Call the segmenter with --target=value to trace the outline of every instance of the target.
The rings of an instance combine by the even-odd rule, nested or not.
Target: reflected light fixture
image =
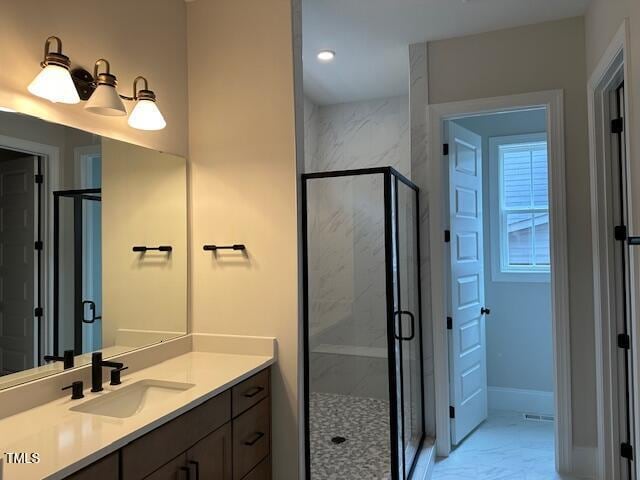
[[[130,114],[128,119],[128,123],[132,128],[149,131],[162,129],[166,127],[166,122],[156,103],[156,94],[148,88],[148,83],[145,77],[139,76],[134,80],[133,89],[133,97],[122,97],[126,99],[138,101]],[[144,89],[138,90],[138,82],[143,80],[144,84]]]
[[[329,50],[322,50],[318,52],[317,57],[318,60],[323,63],[327,63],[333,61],[336,55],[335,51]]]
[[[85,110],[94,113],[107,116],[124,116],[128,113],[116,89],[117,85],[116,77],[110,73],[110,65],[108,61],[104,59],[100,59],[95,62],[93,78],[96,86],[85,107]],[[98,69],[101,63],[105,66],[106,72],[98,73]]]
[[[79,96],[70,74],[70,61],[68,57],[62,53],[62,44],[61,39],[55,36],[51,36],[45,41],[44,58],[41,64],[42,69],[32,82],[28,85],[28,91],[34,95],[48,100],[54,103],[76,104],[80,102]],[[55,41],[57,44],[57,52],[50,52],[50,44]]]

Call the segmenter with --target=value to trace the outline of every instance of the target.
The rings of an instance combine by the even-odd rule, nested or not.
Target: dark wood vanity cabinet
[[[266,369],[239,384],[126,445],[113,454],[68,477],[67,480],[242,480],[271,480],[271,426],[270,403],[270,370]]]

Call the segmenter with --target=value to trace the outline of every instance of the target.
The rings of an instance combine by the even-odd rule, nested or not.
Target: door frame
[[[588,81],[588,102],[592,243],[594,263],[594,304],[597,398],[597,430],[598,438],[597,461],[597,478],[618,478],[620,462],[617,395],[622,387],[618,382],[615,340],[617,333],[617,323],[610,305],[615,293],[610,281],[611,276],[619,272],[619,265],[611,266],[608,260],[613,253],[615,240],[608,227],[612,204],[609,197],[611,186],[604,165],[611,160],[609,99],[608,94],[613,86],[622,78],[626,86],[631,85],[629,67],[629,23],[626,18]],[[639,363],[636,339],[637,312],[639,306],[637,296],[629,302],[629,313],[630,335],[632,339],[632,360],[633,384],[638,386],[640,379],[638,369]],[[628,254],[630,292],[637,291],[639,276],[637,250],[630,248]],[[627,165],[627,192],[631,192],[633,169],[631,165],[630,137],[627,133],[626,151]],[[630,95],[625,96],[625,131],[632,132],[634,119],[630,113]],[[627,196],[627,229],[632,234],[637,233],[633,218],[633,204]],[[634,444],[640,446],[638,416],[634,414]],[[634,395],[632,411],[638,412],[638,397]]]
[[[42,158],[43,189],[42,208],[43,215],[42,226],[47,238],[43,238],[44,243],[42,253],[44,259],[41,272],[43,297],[43,317],[41,335],[41,345],[37,346],[37,339],[34,351],[39,352],[52,351],[53,345],[53,327],[52,323],[53,289],[54,280],[53,275],[53,207],[52,192],[60,187],[60,151],[58,147],[9,136],[0,135],[0,148],[18,151],[30,155],[38,156]],[[36,359],[37,366],[40,359]],[[37,326],[33,331],[37,331]]]
[[[565,178],[564,113],[564,94],[561,89],[522,94],[431,105],[427,105],[427,124],[429,128],[429,139],[437,139],[429,144],[430,159],[427,166],[428,189],[430,201],[429,212],[429,230],[430,242],[432,317],[439,320],[433,323],[434,370],[436,406],[436,448],[438,456],[448,456],[451,450],[449,408],[450,404],[448,334],[446,326],[448,255],[443,235],[446,225],[444,173],[442,158],[443,126],[445,121],[471,116],[539,107],[546,107],[549,157],[549,182],[552,274],[551,272],[553,342],[554,351],[555,453],[556,469],[561,472],[570,472],[575,463],[572,458],[571,379],[568,290],[567,233]]]

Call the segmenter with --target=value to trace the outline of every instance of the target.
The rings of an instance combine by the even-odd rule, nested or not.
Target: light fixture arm
[[[46,39],[44,47],[44,58],[46,59],[48,55],[49,57],[51,43],[55,41],[57,44],[57,51],[54,53],[61,54],[62,54],[62,42],[60,38],[56,36],[51,36]]]
[[[133,96],[127,96],[120,94],[121,98],[131,101],[135,101],[140,99],[144,99],[151,100],[155,101],[155,94],[149,90],[148,81],[145,77],[141,76],[137,76],[133,82]],[[144,88],[140,89],[138,88],[138,84],[141,80],[144,84]]]
[[[110,74],[110,64],[106,59],[100,58],[95,62],[94,69],[94,73],[93,75],[94,79],[98,79],[98,69],[100,64],[104,64],[105,66],[106,72],[103,73]]]

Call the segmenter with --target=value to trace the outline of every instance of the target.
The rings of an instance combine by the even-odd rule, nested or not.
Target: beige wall
[[[583,17],[429,43],[429,99],[431,104],[562,88],[565,94],[566,178],[569,255],[569,293],[571,341],[573,435],[574,444],[581,446],[596,446],[596,431],[594,321],[592,304],[583,300],[592,298],[592,281],[589,171],[587,131],[586,70]]]
[[[585,18],[585,34],[587,69],[587,74],[590,75],[594,70],[609,44],[620,27],[624,19],[629,16],[630,10],[631,0],[592,0],[586,13]]]
[[[3,67],[0,71],[0,105],[59,123],[185,156],[188,150],[187,145],[186,10],[184,0],[115,0],[108,2],[100,0],[63,0],[59,1],[22,0],[3,3],[0,18],[0,45],[2,45]],[[103,56],[111,62],[112,72],[118,76],[120,92],[131,95],[132,81],[138,74],[146,76],[158,97],[158,103],[168,123],[166,130],[153,133],[134,130],[127,125],[126,117],[115,118],[96,115],[83,111],[83,105],[56,105],[30,95],[25,88],[39,71],[39,64],[42,60],[44,41],[50,35],[60,36],[63,42],[63,52],[70,56],[73,63],[92,71],[95,60]]]
[[[191,262],[190,281],[192,329],[196,332],[275,336],[278,340],[278,362],[273,369],[273,442],[274,479],[297,479],[298,470],[298,298],[296,164],[291,0],[199,0],[187,6],[188,34],[191,211]],[[225,253],[215,257],[201,248],[206,243],[246,243],[248,255]]]
[[[124,329],[149,331],[158,333],[138,336],[135,343],[127,341],[127,346],[147,345],[160,338],[170,338],[187,331],[187,217],[186,162],[184,158],[105,138],[102,143],[102,245],[103,265],[102,288],[103,310],[103,347],[122,345],[118,331]],[[171,254],[152,252],[142,255],[131,250],[134,245],[152,246],[169,245],[173,247]]]

